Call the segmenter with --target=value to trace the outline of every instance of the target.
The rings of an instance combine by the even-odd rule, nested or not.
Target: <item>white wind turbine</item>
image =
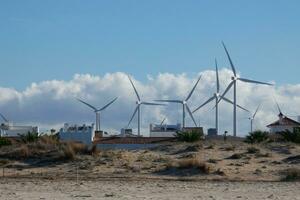
[[[92,108],[96,115],[96,131],[100,131],[101,130],[100,127],[100,112],[104,110],[108,107],[118,99],[118,97],[115,98],[107,104],[101,108],[99,109],[98,109],[90,104],[77,98],[78,101],[86,105],[91,108]]]
[[[224,92],[221,96],[221,98],[219,101],[223,98],[233,85],[233,104],[234,102],[233,111],[233,134],[236,138],[237,134],[237,95],[237,82],[240,81],[250,83],[260,84],[265,85],[273,85],[273,84],[257,81],[252,80],[238,77],[234,66],[230,56],[224,43],[222,41],[222,44],[226,53],[227,56],[230,63],[233,74],[232,78],[231,78],[232,80]]]
[[[221,99],[228,103],[233,104],[234,104],[233,102],[225,97],[221,97],[220,94],[220,86],[219,77],[217,61],[215,58],[216,77],[216,93],[214,93],[214,95],[201,105],[194,110],[193,113],[194,113],[212,101],[215,100],[215,126],[217,134],[218,134],[219,130],[219,119],[218,121],[219,115],[219,108],[218,104]],[[236,106],[244,110],[249,112],[248,110],[238,105]]]
[[[127,128],[128,128],[133,119],[137,112],[138,114],[138,136],[142,135],[140,134],[141,122],[141,113],[140,106],[143,105],[160,106],[166,106],[163,104],[154,103],[150,102],[142,101],[141,100],[136,88],[135,87],[129,75],[128,76],[129,80],[134,90],[137,97],[136,105],[137,105],[131,118],[127,126]]]
[[[250,121],[250,128],[252,134],[253,131],[253,123],[257,113],[261,105],[261,103],[257,108],[255,112],[252,116],[248,118]]]
[[[182,120],[182,126],[184,129],[185,125],[185,109],[187,110],[195,125],[197,128],[197,124],[189,107],[187,104],[188,99],[189,100],[193,93],[201,78],[201,76],[200,76],[197,81],[196,83],[185,100],[156,100],[154,101],[164,102],[173,103],[182,104],[182,110],[183,108],[182,115],[183,113]]]

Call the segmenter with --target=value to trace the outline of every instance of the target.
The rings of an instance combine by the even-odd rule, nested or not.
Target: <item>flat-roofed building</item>
[[[150,137],[175,137],[177,132],[181,130],[181,124],[172,125],[164,124],[156,125],[158,124],[150,124]]]
[[[85,125],[78,126],[80,125],[70,125],[67,123],[65,123],[63,128],[61,128],[59,132],[59,136],[60,140],[64,141],[68,141],[81,142],[88,145],[92,144],[93,140],[94,142],[95,132],[95,125],[93,124],[89,126],[84,124]]]
[[[1,124],[0,129],[0,136],[3,137],[20,137],[20,135],[24,135],[29,133],[39,133],[39,127],[37,126],[25,126],[17,125],[19,126],[14,125],[10,122],[11,123],[5,123]]]

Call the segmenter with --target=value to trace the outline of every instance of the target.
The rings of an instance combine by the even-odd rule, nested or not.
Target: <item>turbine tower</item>
[[[214,95],[201,105],[194,110],[193,113],[194,113],[212,101],[215,100],[215,126],[217,134],[218,134],[219,130],[219,108],[218,104],[221,99],[228,103],[232,104],[233,106],[233,102],[225,97],[220,97],[220,85],[219,78],[218,67],[217,60],[215,59],[216,77],[216,93],[214,93]],[[248,110],[238,105],[236,106],[246,111],[248,111]]]
[[[252,134],[253,131],[253,122],[258,111],[261,105],[261,103],[257,108],[254,114],[249,118],[250,122],[250,128]]]
[[[77,98],[78,101],[86,105],[91,108],[92,108],[96,115],[96,131],[100,131],[101,130],[100,127],[100,112],[103,111],[118,99],[118,97],[114,98],[114,99],[104,106],[102,108],[98,109],[90,104]]]
[[[237,82],[239,81],[249,83],[253,83],[257,84],[268,85],[272,86],[274,84],[271,84],[263,82],[247,79],[238,77],[236,71],[236,70],[230,56],[224,43],[223,41],[222,44],[226,53],[228,59],[230,63],[233,74],[232,78],[231,78],[232,80],[224,92],[221,96],[222,99],[230,89],[233,85],[233,104],[234,102],[233,111],[233,134],[236,138],[237,134],[237,95]]]
[[[166,106],[163,104],[153,103],[151,102],[141,101],[141,99],[138,93],[136,88],[133,83],[133,82],[130,77],[128,74],[128,76],[129,80],[134,90],[137,97],[136,105],[137,105],[129,122],[127,126],[127,128],[128,128],[133,119],[137,112],[138,114],[138,136],[142,135],[140,134],[141,122],[141,113],[140,106],[143,105],[160,106]]]
[[[195,125],[197,128],[197,124],[189,107],[187,104],[188,99],[189,100],[198,84],[201,78],[201,76],[200,76],[197,81],[196,83],[185,100],[156,100],[154,101],[164,102],[173,103],[182,104],[182,110],[183,108],[182,115],[183,115],[182,118],[182,126],[184,129],[185,125],[185,110],[187,110]]]

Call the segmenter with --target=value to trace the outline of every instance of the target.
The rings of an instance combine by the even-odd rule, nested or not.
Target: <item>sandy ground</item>
[[[289,143],[269,143],[257,145],[250,145],[240,141],[227,141],[212,140],[193,143],[167,143],[151,149],[143,150],[102,150],[94,155],[79,153],[74,155],[73,159],[62,159],[59,148],[54,145],[50,146],[35,144],[29,144],[25,152],[29,155],[25,158],[19,153],[24,153],[24,149],[18,150],[18,146],[2,148],[0,152],[0,200],[11,199],[58,199],[173,199],[257,199],[285,199],[289,200],[300,199],[300,146]],[[296,173],[296,182],[285,182],[289,170]],[[205,170],[200,166],[205,166],[210,170]],[[181,163],[189,163],[187,166]]]
[[[5,200],[28,199],[32,200],[39,199],[92,199],[153,199],[184,199],[188,200],[193,199],[255,199],[281,199],[292,200],[300,199],[300,182],[294,182],[286,183],[278,182],[258,182],[254,183],[248,182],[213,182],[203,181],[199,182],[173,181],[158,181],[154,180],[150,181],[145,180],[135,181],[114,180],[84,181],[77,184],[75,180],[60,180],[56,181],[36,179],[0,179],[0,199]]]

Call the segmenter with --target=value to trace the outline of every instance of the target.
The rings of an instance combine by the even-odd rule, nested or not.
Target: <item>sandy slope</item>
[[[61,181],[54,181],[34,179],[18,179],[17,181],[13,179],[2,179],[0,182],[0,200],[9,199],[13,200],[18,199],[92,199],[166,199],[247,199],[288,199],[286,200],[300,199],[300,183],[282,183],[276,182],[272,183],[260,182],[256,183],[234,182],[193,182],[171,181],[122,181],[118,180],[110,181],[84,181],[77,185],[75,181],[69,180]]]

